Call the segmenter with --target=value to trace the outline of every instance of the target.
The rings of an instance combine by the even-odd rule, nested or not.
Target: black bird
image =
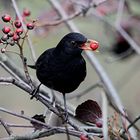
[[[64,98],[64,102],[65,112],[67,116],[66,103],[65,94],[73,91],[78,88],[81,82],[85,79],[86,75],[86,63],[84,59],[81,54],[83,49],[84,50],[93,50],[98,47],[98,42],[91,40],[88,39],[83,35],[79,33],[72,32],[64,36],[62,39],[55,48],[52,48],[47,50],[42,54],[40,56],[36,62],[35,66],[28,66],[36,69],[36,73],[37,77],[41,83],[50,88],[54,90],[58,91],[62,93]]]

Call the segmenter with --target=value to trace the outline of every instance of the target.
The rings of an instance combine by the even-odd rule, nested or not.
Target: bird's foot
[[[39,89],[41,85],[41,83],[38,87],[33,90],[31,94],[32,96],[31,95],[30,99],[33,99],[35,96],[38,101],[38,95]]]
[[[69,117],[67,112],[64,112],[62,113],[63,117],[63,122],[62,123],[64,124],[68,122],[69,121]]]

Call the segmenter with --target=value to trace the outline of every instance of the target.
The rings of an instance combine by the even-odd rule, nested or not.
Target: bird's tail
[[[29,67],[33,69],[36,69],[36,65],[26,65]]]

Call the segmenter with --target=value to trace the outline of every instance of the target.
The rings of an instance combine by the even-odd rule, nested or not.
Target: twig
[[[34,90],[35,86],[34,88],[33,83],[29,74],[27,66],[27,61],[25,57],[24,58],[23,50],[23,46],[22,46],[25,39],[24,39],[21,45],[20,44],[18,40],[17,43],[17,44],[19,48],[20,52],[20,57],[22,61],[25,74],[26,77],[29,85],[30,85],[31,89]],[[26,33],[27,33],[26,31],[25,35],[26,37]]]
[[[19,81],[11,77],[6,78],[4,77],[0,77],[0,82],[10,83],[15,85],[23,90],[24,90],[29,93],[32,91],[28,84],[26,84],[21,81]]]
[[[0,121],[3,126],[8,134],[10,136],[13,132],[12,131],[5,121],[1,118],[0,117]]]
[[[125,0],[119,0],[119,4],[117,12],[116,24],[115,22],[116,26],[120,25],[123,13],[124,6],[125,2]]]
[[[5,122],[8,127],[12,127],[25,128],[33,128],[33,126],[31,125],[18,124],[14,124]],[[0,123],[1,126],[3,124],[1,123]]]
[[[107,107],[108,105],[107,98],[104,92],[101,93],[102,101],[102,105],[103,119],[102,117],[103,123],[103,132],[104,140],[108,140],[108,111]]]
[[[138,118],[137,116],[133,122],[131,122],[131,123],[127,128],[127,130],[134,126],[135,123],[139,120],[140,120],[140,116],[138,116]]]
[[[81,13],[82,15],[82,11],[77,11],[72,15],[71,15],[67,18],[54,21],[49,21],[51,22],[45,21],[41,21],[43,22],[38,21],[36,24],[37,27],[48,26],[55,26],[60,24],[66,21],[71,20],[76,17],[80,15]]]
[[[46,137],[57,134],[61,134],[66,133],[66,130],[64,128],[60,127],[53,127],[55,128],[51,128],[47,130],[35,131],[37,132],[27,134],[22,136],[12,136],[7,138],[9,140],[30,140],[28,139],[32,140],[30,139],[36,139]],[[69,130],[69,134],[73,136],[80,137],[81,133],[77,131],[73,130]],[[2,140],[6,140],[6,138],[4,139]],[[95,136],[97,135],[96,133]]]
[[[6,113],[20,118],[34,122],[39,124],[46,128],[50,128],[48,125],[35,119],[28,117],[22,114],[19,114],[14,112],[1,107],[0,106],[0,111],[3,112],[5,112]]]

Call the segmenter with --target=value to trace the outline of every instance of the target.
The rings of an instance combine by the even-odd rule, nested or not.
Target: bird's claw
[[[31,93],[32,96],[30,97],[31,101],[35,96],[38,101],[38,95],[37,97],[38,93],[37,89],[34,89]]]
[[[35,96],[38,101],[38,95],[40,94],[38,94],[40,86],[41,86],[41,83],[38,87],[33,90],[31,94],[32,96],[31,95],[30,99],[33,99]]]
[[[68,122],[69,118],[68,117],[68,113],[66,112],[64,112],[62,113],[63,117],[63,122],[62,123],[64,124]]]

